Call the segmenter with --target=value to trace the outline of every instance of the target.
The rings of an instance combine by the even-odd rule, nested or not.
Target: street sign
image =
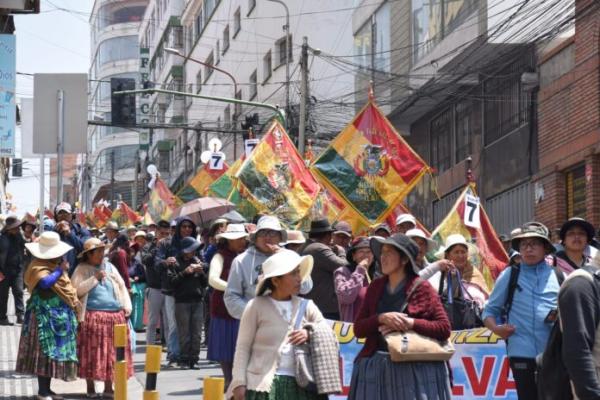
[[[58,149],[59,127],[59,91],[63,90],[64,124],[64,153],[70,154],[87,153],[87,130],[88,102],[87,91],[88,87],[87,80],[87,74],[76,73],[68,74],[52,73],[34,74],[34,88],[33,153],[38,154],[56,154]]]
[[[140,89],[145,89],[144,84],[150,80],[150,69],[149,71],[150,55],[149,48],[140,48]],[[151,95],[148,93],[142,93],[139,98],[139,123],[144,124],[150,123],[150,100]],[[139,142],[141,150],[148,150],[150,142],[150,134],[149,129],[139,129]]]
[[[0,157],[15,157],[16,106],[15,99],[16,95],[15,91],[16,85],[16,42],[15,35],[9,34],[0,34]]]

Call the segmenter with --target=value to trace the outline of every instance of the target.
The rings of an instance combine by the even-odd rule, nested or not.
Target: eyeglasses
[[[543,246],[543,243],[539,241],[534,241],[522,241],[519,243],[519,247],[523,249],[530,248],[534,249],[534,248]]]
[[[281,235],[280,231],[273,230],[269,230],[265,229],[266,230],[261,230],[257,232],[257,236],[262,237],[268,237],[273,238],[277,237]]]

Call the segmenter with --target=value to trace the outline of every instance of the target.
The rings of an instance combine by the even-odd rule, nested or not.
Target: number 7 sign
[[[209,169],[214,170],[222,170],[224,165],[224,161],[225,157],[224,153],[220,152],[213,152],[210,159],[209,164]]]
[[[480,198],[467,194],[465,196],[464,221],[464,225],[475,228],[480,228]]]

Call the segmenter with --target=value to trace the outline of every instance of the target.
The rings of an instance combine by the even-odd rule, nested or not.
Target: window
[[[146,6],[144,5],[131,5],[123,4],[123,2],[111,2],[103,5],[99,10],[97,16],[96,25],[100,30],[114,24],[134,22],[141,22],[145,12]]]
[[[257,95],[257,71],[255,70],[250,76],[249,80],[250,84],[249,91],[249,100],[254,100]]]
[[[421,59],[427,54],[445,37],[465,22],[468,18],[477,8],[478,0],[412,0],[412,11],[413,43],[414,45],[413,58],[415,62]]]
[[[577,217],[586,218],[586,188],[585,165],[580,165],[566,172],[566,183],[567,205],[567,218]]]
[[[220,40],[218,39],[216,43],[216,64],[217,66],[220,62],[220,58],[221,54],[220,50],[221,46],[220,44]]]
[[[264,77],[263,82],[265,82],[271,77],[272,69],[272,57],[271,50],[269,50],[263,59],[263,73]]]
[[[203,12],[202,8],[201,7],[197,16],[196,15],[195,26],[195,41],[196,39],[197,41],[200,36],[201,31],[202,32],[204,27]]]
[[[276,42],[276,47],[278,58],[278,62],[277,66],[285,65],[286,61],[286,43],[285,36]],[[288,38],[288,46],[289,62],[293,62],[293,55],[292,40],[291,35]]]
[[[230,43],[230,36],[229,29],[229,25],[227,25],[224,30],[223,33],[223,50],[222,54],[224,55],[227,51],[229,47]]]
[[[226,129],[230,129],[231,125],[231,110],[230,105],[227,105],[224,110],[224,119],[223,117],[224,124],[224,128]]]
[[[256,5],[256,0],[249,0],[248,3],[248,9],[247,16],[251,14],[254,9]]]
[[[450,107],[430,122],[431,149],[431,162],[433,167],[437,169],[438,173],[445,171],[451,167],[451,148],[452,144],[451,140],[452,124],[452,109]]]
[[[461,102],[455,105],[455,162],[458,163],[466,159],[471,152],[471,106],[469,102]]]
[[[214,65],[214,55],[212,51],[211,52],[204,62],[208,65],[204,67],[204,82],[207,82],[214,70],[211,66]]]
[[[178,48],[182,48],[183,46],[183,27],[179,26],[175,26],[177,27],[172,27],[170,33],[170,47]]]
[[[199,69],[197,74],[196,75],[196,93],[200,93],[201,90],[202,92],[202,71],[203,70]]]
[[[158,154],[158,168],[160,171],[167,172],[170,170],[170,151],[159,151]]]
[[[233,37],[235,38],[241,29],[241,12],[240,7],[238,7],[234,14],[234,30]]]
[[[499,78],[493,78],[489,79],[484,82],[484,119],[485,125],[484,142],[486,146],[490,144],[529,122],[530,118],[530,112],[529,108],[530,100],[530,94],[522,88],[521,81],[521,72],[524,68],[524,64],[516,63],[498,74]]]
[[[137,60],[139,57],[139,52],[138,39],[137,35],[127,36],[117,37],[105,40],[99,44],[96,60],[98,71],[102,65],[109,63],[122,60],[133,59]]]
[[[371,60],[372,52],[371,48],[372,44],[372,38],[371,25],[368,21],[363,27],[359,29],[354,38],[354,55],[355,55],[357,64],[364,68],[371,68]]]
[[[385,72],[391,72],[390,31],[390,2],[385,2],[357,32],[354,37],[354,54],[359,65],[364,68],[374,69]]]

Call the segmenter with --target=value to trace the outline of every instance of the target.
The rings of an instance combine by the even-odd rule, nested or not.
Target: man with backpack
[[[546,256],[555,249],[548,237],[548,230],[544,225],[536,222],[530,222],[513,232],[511,244],[522,255],[520,264],[506,268],[498,278],[482,316],[485,326],[506,341],[508,355],[519,399],[538,399],[535,376],[536,370],[536,356],[544,351],[552,327],[557,315],[557,298],[560,285],[558,268],[554,268],[546,262]]]

